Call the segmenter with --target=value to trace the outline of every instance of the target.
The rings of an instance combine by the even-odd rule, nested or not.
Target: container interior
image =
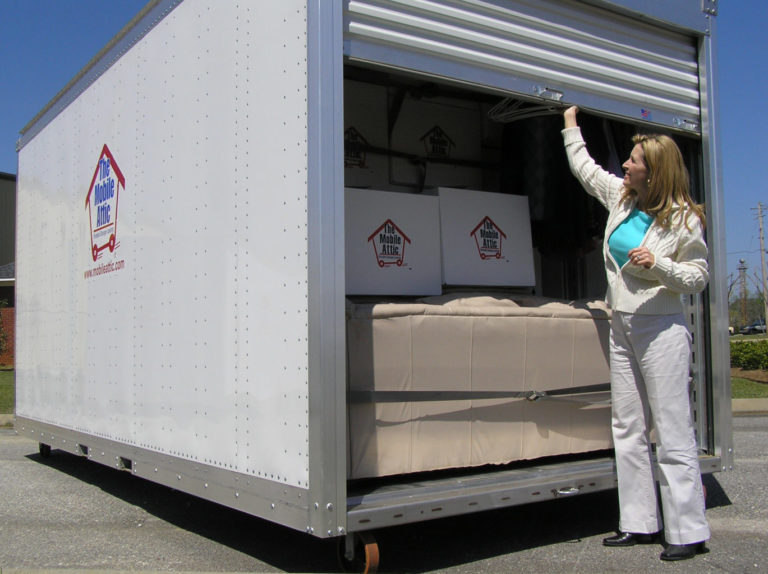
[[[437,79],[408,75],[401,72],[346,65],[344,90],[345,188],[434,196],[441,187],[520,196],[527,198],[531,248],[535,274],[535,285],[450,284],[442,281],[442,293],[460,289],[491,288],[567,300],[604,297],[606,286],[601,252],[602,238],[607,213],[597,200],[587,195],[569,171],[561,137],[563,104],[519,98]],[[578,118],[591,156],[603,167],[620,176],[621,166],[632,150],[631,136],[639,131],[658,132],[656,127],[581,111]],[[671,134],[681,148],[691,174],[694,197],[698,191],[698,141]]]
[[[499,397],[490,403],[479,400],[488,392],[561,391],[568,387],[607,394],[592,387],[608,383],[607,348],[610,311],[602,305],[606,284],[601,250],[607,210],[581,188],[569,169],[562,142],[562,104],[495,93],[470,86],[381,69],[346,66],[344,89],[345,191],[348,389],[369,396],[368,402],[349,406],[350,464],[348,477],[361,478],[511,463],[548,457],[604,453],[610,446],[610,408],[598,395],[565,407],[555,401],[529,404],[519,396]],[[619,176],[632,147],[631,136],[641,131],[658,132],[657,127],[582,111],[578,120],[594,161]],[[698,141],[671,134],[679,144],[691,174],[694,197],[699,189]],[[413,399],[414,391],[459,393],[455,401]],[[382,392],[404,393],[386,403],[377,402]],[[456,238],[469,248],[463,252],[453,244]]]

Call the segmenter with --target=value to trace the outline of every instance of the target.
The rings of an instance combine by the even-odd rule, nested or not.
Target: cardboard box
[[[451,98],[429,97],[421,98],[406,96],[398,112],[397,120],[392,128],[390,144],[392,151],[423,159],[423,165],[408,158],[393,156],[391,160],[391,183],[396,185],[417,186],[422,183],[427,187],[480,187],[483,181],[483,173],[480,167],[467,165],[464,161],[483,162],[483,114],[479,105]]]
[[[451,285],[500,286],[535,286],[535,278],[533,254],[527,197],[460,189],[439,188],[443,284]]]
[[[347,295],[433,295],[441,293],[439,211],[438,197],[391,192],[346,188],[345,193],[346,288]]]
[[[385,154],[371,152],[372,148],[386,150],[388,146],[387,101],[387,91],[385,87],[345,79],[344,88],[346,96],[344,100],[344,128],[345,164],[344,177],[346,186],[362,188],[385,189],[389,188],[389,158]]]

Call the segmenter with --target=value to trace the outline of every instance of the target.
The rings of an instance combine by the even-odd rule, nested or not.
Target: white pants
[[[614,312],[611,325],[610,358],[612,404],[612,426],[618,478],[620,513],[619,529],[623,532],[652,533],[662,530],[662,522],[657,501],[649,435],[652,417],[657,436],[657,456],[665,537],[669,544],[689,544],[709,539],[710,531],[705,516],[705,506],[697,450],[690,412],[689,383],[691,337],[682,315],[643,315]]]

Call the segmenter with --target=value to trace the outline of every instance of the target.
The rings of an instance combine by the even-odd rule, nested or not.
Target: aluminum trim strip
[[[702,145],[703,153],[705,202],[707,206],[707,241],[710,251],[710,283],[708,288],[709,318],[708,340],[710,356],[707,365],[710,379],[708,388],[711,394],[708,431],[710,435],[712,452],[722,458],[722,471],[733,470],[733,442],[731,384],[729,353],[730,345],[727,332],[728,318],[727,276],[725,267],[726,241],[723,199],[722,163],[718,132],[720,127],[717,111],[718,98],[717,67],[714,19],[712,35],[701,37],[700,56],[701,83],[704,87],[702,101]]]
[[[344,225],[343,62],[339,46],[342,40],[342,7],[340,3],[323,0],[310,0],[307,4],[307,33],[308,179],[307,184],[308,218],[307,243],[308,247],[309,417],[309,467],[311,495],[314,503],[311,524],[312,533],[318,536],[342,535],[346,529],[346,515],[343,511],[346,495],[346,369],[344,275]]]

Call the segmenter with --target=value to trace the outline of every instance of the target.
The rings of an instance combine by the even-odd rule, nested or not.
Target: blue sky
[[[766,206],[766,239],[768,243],[768,179],[764,172],[768,154],[768,116],[765,95],[768,91],[768,42],[765,25],[768,20],[768,0],[721,0],[717,18],[719,81],[719,114],[726,213],[727,273],[736,276],[739,258],[744,258],[749,268],[749,275],[760,274],[759,230],[755,209],[760,201]],[[0,171],[14,174],[17,170],[15,146],[19,130],[146,4],[144,0],[0,0],[0,167]]]

